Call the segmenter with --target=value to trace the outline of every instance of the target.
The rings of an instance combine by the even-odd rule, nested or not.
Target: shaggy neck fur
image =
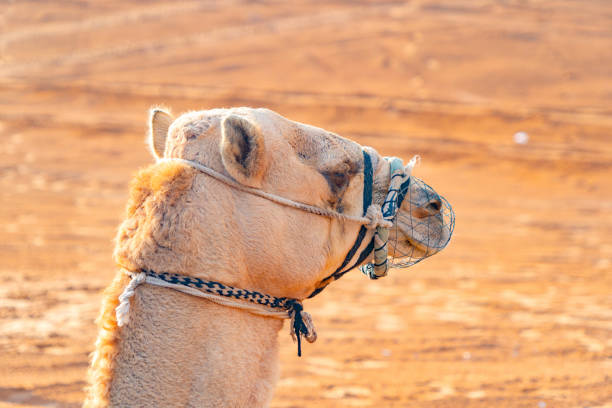
[[[131,301],[130,323],[122,328],[117,327],[115,312],[119,295],[130,279],[120,272],[105,293],[101,314],[98,320],[99,333],[89,373],[89,389],[85,407],[118,406],[124,407],[195,406],[201,407],[236,406],[252,407],[268,405],[277,377],[277,337],[283,321],[257,316],[174,291],[145,284],[138,287]],[[181,256],[182,248],[190,246],[189,242],[168,238],[189,235],[186,231],[191,218],[185,204],[194,182],[194,174],[188,167],[169,163],[142,170],[133,181],[126,219],[119,231],[115,256],[119,263],[133,270],[145,267],[178,272],[193,270],[192,256]],[[217,277],[234,283],[239,275],[236,266],[225,265],[220,261],[213,268],[210,264],[198,270],[213,270]]]

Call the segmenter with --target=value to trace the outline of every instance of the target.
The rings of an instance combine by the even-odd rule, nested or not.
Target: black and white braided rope
[[[274,308],[288,309],[288,305],[292,299],[284,297],[276,297],[255,291],[237,288],[214,281],[204,280],[199,278],[164,272],[159,273],[149,270],[144,270],[143,272],[148,276],[159,279],[165,282],[173,284],[178,284],[198,289],[205,292],[231,298],[244,300],[261,305],[267,306]]]
[[[303,305],[299,299],[273,296],[256,291],[237,288],[214,281],[177,274],[164,272],[160,273],[150,270],[142,270],[138,273],[122,270],[133,279],[130,282],[119,297],[120,303],[116,310],[117,323],[120,327],[126,325],[129,321],[130,299],[135,293],[135,288],[142,283],[146,283],[158,286],[170,288],[191,295],[207,299],[221,305],[241,309],[260,316],[284,319],[291,319],[291,326],[290,331],[292,338],[298,343],[298,356],[301,356],[301,337],[304,336],[308,342],[313,343],[317,337],[311,316],[303,310]]]

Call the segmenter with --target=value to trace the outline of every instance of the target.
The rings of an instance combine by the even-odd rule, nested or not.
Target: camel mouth
[[[417,249],[430,254],[434,254],[445,248],[450,240],[452,230],[447,227],[444,222],[436,217],[433,229],[430,224],[430,230],[426,239],[422,238],[419,234],[418,236],[405,235],[406,241]]]
[[[423,254],[415,254],[418,255],[424,256],[428,254],[432,255],[436,253],[440,250],[440,248],[432,247],[429,246],[424,243],[421,242],[416,239],[409,237],[406,238],[406,243],[411,246],[414,247],[415,251],[419,251]]]
[[[396,252],[408,253],[413,257],[424,258],[435,254],[443,249],[447,245],[450,240],[450,230],[446,228],[439,218],[435,218],[435,220],[419,220],[419,225],[426,224],[428,231],[424,233],[414,226],[412,222],[397,227],[398,231],[397,233],[400,237],[396,246]]]

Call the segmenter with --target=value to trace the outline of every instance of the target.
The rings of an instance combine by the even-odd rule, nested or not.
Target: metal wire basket
[[[393,226],[389,233],[388,246],[388,260],[390,268],[405,268],[415,264],[445,248],[449,242],[454,230],[455,222],[455,215],[451,205],[444,197],[436,193],[434,189],[422,180],[413,176],[401,185],[399,201],[401,205],[393,220]]]
[[[377,279],[386,275],[390,268],[407,268],[440,251],[448,244],[454,230],[455,220],[454,210],[445,198],[436,193],[434,189],[418,178],[410,176],[406,171],[396,170],[393,174],[390,189],[382,208],[383,217],[393,223],[391,228],[378,226],[374,238],[374,249],[371,262],[361,266],[361,271],[372,279]],[[402,176],[401,184],[394,184],[393,177]],[[397,163],[392,163],[392,167],[398,168]],[[408,170],[414,165],[411,160]]]

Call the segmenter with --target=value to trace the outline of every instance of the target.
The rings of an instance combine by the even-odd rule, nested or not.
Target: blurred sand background
[[[469,0],[269,2],[60,1],[4,1],[0,6],[0,407],[77,407],[82,399],[88,353],[92,351],[100,292],[116,273],[111,257],[113,235],[122,217],[130,175],[153,160],[143,144],[148,107],[163,103],[178,113],[186,110],[241,105],[268,107],[292,119],[323,127],[387,154],[408,158],[418,152],[424,159],[415,172],[450,200],[457,214],[456,232],[450,246],[442,253],[410,269],[395,271],[387,278],[373,283],[355,271],[306,304],[318,327],[319,341],[307,345],[300,360],[286,331],[281,331],[282,374],[272,407],[612,407],[612,4],[608,1],[515,1]],[[528,144],[516,144],[512,135],[522,131],[529,135]]]

